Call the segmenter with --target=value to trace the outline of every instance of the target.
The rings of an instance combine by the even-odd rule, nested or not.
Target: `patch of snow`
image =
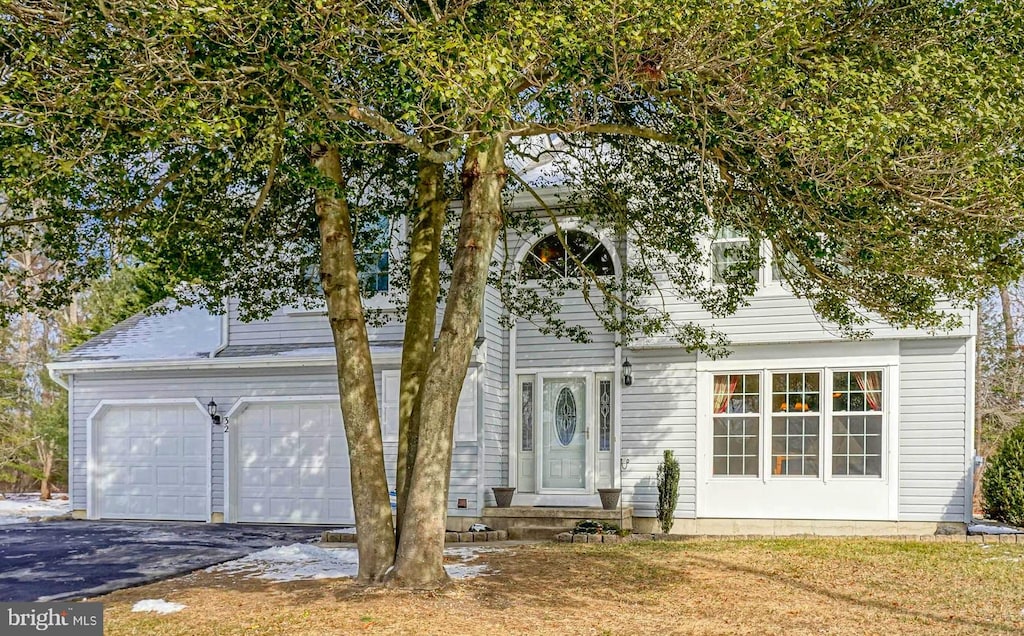
[[[257,578],[279,582],[354,577],[358,571],[358,559],[356,550],[352,548],[325,549],[314,545],[298,544],[276,547],[261,551],[236,560],[208,568],[207,572],[232,573],[240,574],[248,578]]]
[[[356,535],[356,528],[352,527],[342,527],[328,530],[327,532],[340,533]]]
[[[465,579],[498,573],[485,564],[470,564],[482,554],[486,553],[503,552],[504,548],[496,547],[475,546],[471,547],[461,547],[449,548],[445,550],[445,556],[459,558],[462,562],[445,564],[444,567],[449,576],[454,579]]]
[[[163,599],[145,599],[137,602],[132,606],[132,612],[153,612],[161,614],[166,614],[178,612],[186,608],[184,604],[169,602]]]
[[[49,517],[63,515],[70,512],[70,500],[55,498],[44,501],[39,499],[39,493],[15,493],[6,495],[0,501],[0,524],[21,523],[26,522],[33,517]]]
[[[153,360],[194,358],[209,354],[220,345],[221,317],[213,315],[201,307],[188,306],[183,308],[170,302],[171,311],[141,317],[136,323],[114,334],[109,340],[85,344],[72,352],[72,358],[105,358],[121,360]]]
[[[356,548],[322,548],[314,545],[298,543],[260,551],[239,559],[207,568],[206,572],[236,574],[249,578],[256,578],[278,582],[299,581],[336,578],[353,578],[358,572],[358,554]],[[444,566],[449,575],[455,579],[464,579],[494,573],[486,564],[471,564],[481,553],[502,551],[502,548],[481,547],[450,548],[445,550],[445,556],[459,559],[458,563],[451,563]]]
[[[1015,534],[1022,533],[1020,529],[1008,526],[983,524],[973,524],[968,527],[968,534]]]

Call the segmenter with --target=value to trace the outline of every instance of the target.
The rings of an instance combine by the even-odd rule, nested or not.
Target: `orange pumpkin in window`
[[[781,403],[779,406],[778,410],[781,411],[787,411],[788,409],[788,404],[786,403]]]
[[[794,410],[801,411],[805,410],[804,405],[804,404],[800,402],[796,402],[794,406]]]
[[[842,396],[842,393],[840,392],[834,392],[832,395],[833,398],[838,398]]]

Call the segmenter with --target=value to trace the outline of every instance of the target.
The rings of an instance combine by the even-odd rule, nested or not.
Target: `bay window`
[[[882,369],[825,369],[763,370],[714,374],[712,380],[711,429],[711,475],[715,477],[736,476],[772,479],[841,479],[857,477],[881,477],[886,419]]]

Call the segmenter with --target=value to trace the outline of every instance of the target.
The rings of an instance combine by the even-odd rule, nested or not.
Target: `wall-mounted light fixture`
[[[208,413],[211,418],[211,424],[214,426],[223,426],[223,431],[226,433],[229,429],[229,421],[227,416],[221,416],[218,412],[218,406],[212,398],[209,403],[206,405]]]
[[[627,387],[633,385],[632,365],[627,357],[622,364],[622,380],[624,385]]]

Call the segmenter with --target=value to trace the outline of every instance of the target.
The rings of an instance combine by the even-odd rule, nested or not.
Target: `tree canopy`
[[[611,284],[584,275],[578,279],[607,299],[604,323],[628,339],[638,333],[668,333],[690,348],[720,349],[715,334],[638,300],[666,287],[717,314],[732,312],[749,292],[767,240],[795,292],[810,299],[819,313],[852,330],[869,309],[898,324],[941,325],[946,318],[936,301],[972,302],[982,290],[1020,275],[1022,82],[1023,12],[1016,2],[995,0],[687,0],[668,4],[655,0],[265,2],[220,0],[90,2],[0,0],[0,252],[42,236],[47,258],[64,263],[63,275],[44,289],[3,297],[0,309],[7,314],[27,304],[57,306],[94,274],[110,253],[128,254],[158,269],[174,290],[199,287],[211,308],[225,295],[238,296],[250,318],[304,297],[325,295],[339,354],[339,380],[350,448],[373,459],[366,494],[355,492],[363,580],[379,579],[390,564],[383,542],[371,559],[369,537],[389,532],[374,400],[359,278],[360,256],[388,245],[390,221],[408,221],[403,279],[408,290],[402,391],[397,578],[426,586],[444,576],[439,559],[454,404],[468,361],[486,279],[503,286],[514,313],[542,313],[560,328],[549,298],[522,296],[491,261],[498,235],[531,227],[537,216],[501,210],[501,194],[531,186],[510,175],[509,161],[530,155],[537,137],[558,137],[575,214],[615,231],[636,253],[623,278]],[[751,238],[749,246],[718,288],[705,278],[706,237],[725,227]],[[437,294],[447,295],[441,338],[432,342]],[[319,290],[305,273],[320,264]]]

